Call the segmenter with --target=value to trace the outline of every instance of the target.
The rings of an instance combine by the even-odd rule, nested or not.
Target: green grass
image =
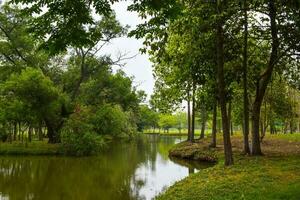
[[[187,131],[188,133],[187,129],[183,129],[182,128],[181,133],[180,133],[178,129],[171,128],[168,133],[163,131],[162,129],[159,133],[159,130],[157,129],[156,128],[154,132],[153,129],[147,129],[142,132],[145,134],[158,134],[163,135],[180,136],[187,136]],[[200,135],[201,131],[201,129],[195,129],[195,135],[198,136]],[[208,130],[205,130],[205,135],[209,135],[211,134],[211,130],[210,129],[206,129]]]
[[[47,141],[31,141],[33,142],[28,142],[27,144],[24,142],[16,142],[10,143],[4,142],[6,143],[1,142],[0,145],[0,155],[55,155],[60,154],[60,145],[58,144],[50,144],[49,145]]]
[[[292,134],[280,134],[272,135],[268,135],[268,137],[276,139],[279,138],[277,139],[282,139],[292,141],[300,141],[300,133],[296,133]]]
[[[293,145],[289,147],[289,152],[293,147],[295,152],[299,152],[300,144],[300,137],[293,135],[284,135],[268,136],[266,144],[271,145],[272,149],[275,147],[270,144],[277,145],[279,150],[271,151],[269,147],[263,148],[265,156],[256,157],[244,156],[238,150],[234,152],[235,165],[228,167],[224,167],[224,158],[221,148],[218,152],[219,162],[213,167],[202,170],[198,173],[190,176],[172,186],[164,193],[157,197],[158,200],[231,200],[235,199],[248,200],[300,200],[300,154],[289,154],[285,153],[284,147],[294,141]],[[233,145],[237,148],[235,144],[238,141],[233,141]]]

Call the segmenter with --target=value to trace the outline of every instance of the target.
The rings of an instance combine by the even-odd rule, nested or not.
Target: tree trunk
[[[271,49],[271,53],[267,68],[266,69],[261,76],[257,83],[255,100],[253,105],[252,122],[252,150],[251,154],[254,155],[262,155],[262,153],[260,143],[259,127],[260,119],[260,112],[262,103],[265,93],[267,87],[273,72],[273,70],[277,62],[278,56],[277,54],[279,45],[277,25],[276,22],[276,8],[274,2],[274,0],[270,0],[269,3],[269,13],[271,29],[272,45]]]
[[[28,141],[31,142],[32,140],[32,128],[33,127],[29,126],[28,135]]]
[[[216,140],[217,124],[217,101],[216,99],[214,100],[213,111],[212,127],[212,140],[210,146],[210,147],[215,148],[216,146]]]
[[[219,19],[217,23],[217,53],[218,71],[217,69],[219,95],[219,99],[221,110],[222,119],[223,133],[224,148],[225,160],[225,166],[232,165],[233,163],[232,147],[231,144],[230,133],[228,119],[226,105],[225,83],[224,76],[224,37],[223,26],[224,24],[223,19]],[[222,6],[224,5],[220,2],[217,2],[217,8],[218,14],[220,18],[223,13]]]
[[[195,169],[193,167],[189,167],[188,169],[189,175],[194,174],[195,173]]]
[[[187,110],[188,114],[187,112],[188,121],[188,141],[191,141],[191,115],[190,106],[189,95],[188,93],[187,108],[188,112]]]
[[[201,130],[200,139],[203,139],[205,137],[206,119],[207,121],[206,116],[206,110],[205,105],[201,105],[201,116],[202,114],[201,119]]]
[[[191,136],[190,141],[193,142],[194,142],[195,128],[195,90],[196,90],[194,81],[193,82],[192,100],[192,120],[191,124],[192,122],[191,127]]]
[[[48,139],[49,137],[48,143],[56,143],[60,142],[59,133],[59,131],[61,127],[61,126],[60,124],[57,128],[53,123],[52,124],[49,120],[45,119],[45,124],[47,128],[47,133]]]
[[[233,135],[232,127],[231,116],[232,106],[231,101],[229,101],[228,106],[228,121],[230,128],[229,126],[230,130],[230,135]]]
[[[291,119],[290,122],[290,134],[293,134],[293,119]]]
[[[248,11],[247,0],[244,0],[244,38],[243,57],[243,87],[244,91],[243,98],[244,102],[243,106],[244,112],[243,120],[244,124],[243,135],[243,150],[245,154],[250,154],[249,141],[249,108],[248,89],[248,82],[247,78],[248,70],[248,24]]]
[[[14,122],[13,135],[13,140],[16,141],[17,137],[17,124],[18,123]]]
[[[261,132],[260,141],[262,141],[265,135],[264,134],[265,130],[264,132],[265,129],[263,121],[261,119]]]
[[[39,141],[42,141],[43,139],[43,133],[42,128],[42,124],[40,121],[38,128],[38,135]]]
[[[18,122],[18,140],[21,141],[21,122]]]

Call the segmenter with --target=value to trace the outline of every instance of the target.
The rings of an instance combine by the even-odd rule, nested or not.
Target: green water
[[[42,157],[38,156],[34,157],[0,157],[0,199],[17,200],[28,200],[32,199],[43,200],[117,200],[142,199],[151,199],[171,185],[175,182],[202,168],[209,167],[205,164],[180,162],[168,159],[168,151],[172,145],[182,140],[180,137],[170,137],[146,136],[136,141],[124,143],[113,143],[112,148],[98,156],[77,158],[73,157]]]

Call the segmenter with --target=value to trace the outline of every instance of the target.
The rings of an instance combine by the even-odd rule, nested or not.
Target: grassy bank
[[[196,174],[192,175],[170,187],[166,192],[160,195],[157,199],[162,200],[200,200],[204,199],[219,200],[244,199],[248,200],[300,200],[300,135],[293,135],[283,135],[269,136],[263,141],[262,145],[264,156],[258,157],[242,156],[242,140],[240,136],[234,136],[232,140],[235,161],[235,165],[230,167],[224,167],[223,151],[221,138],[219,138],[218,146],[214,152],[220,161],[213,167],[203,170]],[[184,153],[182,150],[185,148],[193,149],[193,151],[207,151],[207,147],[209,143],[208,138],[191,146],[187,143],[178,144],[171,152],[177,151]]]
[[[50,144],[46,141],[34,141],[26,143],[17,141],[17,142],[8,143],[8,142],[3,143],[2,141],[0,144],[0,155],[56,155],[61,154],[60,148],[62,147],[58,144]]]
[[[154,129],[147,129],[142,132],[145,134],[152,134],[161,135],[178,136],[187,136],[187,134],[188,130],[186,129],[182,129],[179,133],[179,130],[177,129],[171,128],[168,132],[161,130],[159,131],[158,129],[152,130]],[[196,138],[200,136],[201,130],[196,128],[195,133]],[[207,129],[206,131],[205,129],[205,135],[207,135],[207,136],[211,134],[211,130]]]

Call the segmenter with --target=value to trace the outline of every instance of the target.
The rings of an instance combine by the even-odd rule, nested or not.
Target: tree
[[[68,111],[67,98],[54,85],[52,81],[47,77],[45,77],[41,71],[36,69],[29,68],[24,70],[19,74],[14,74],[3,84],[3,88],[2,94],[4,97],[12,95],[15,98],[24,104],[31,112],[34,116],[40,119],[43,119],[47,127],[48,131],[49,143],[54,143],[59,141],[59,132],[63,125],[64,121],[64,117],[68,115]]]
[[[151,109],[146,105],[140,105],[139,108],[139,119],[137,124],[139,132],[140,131],[142,131],[147,128],[151,128],[156,129],[154,128],[158,127],[158,121],[159,117],[158,113],[157,113]]]
[[[158,123],[159,127],[163,128],[163,130],[169,132],[169,130],[171,127],[175,127],[176,125],[176,119],[173,115],[169,114],[161,114],[159,115],[159,119]]]

